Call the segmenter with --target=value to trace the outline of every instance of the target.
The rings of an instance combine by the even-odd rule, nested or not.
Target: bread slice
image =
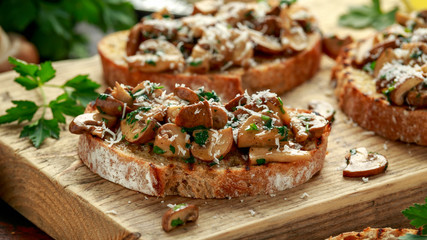
[[[355,62],[358,47],[370,39],[349,45],[338,59],[336,65],[333,70],[332,79],[336,81],[336,88],[335,93],[338,99],[339,106],[351,119],[362,127],[386,138],[393,140],[399,140],[405,142],[427,146],[427,109],[424,107],[414,107],[406,105],[397,105],[388,101],[386,95],[377,91],[376,86],[376,81],[372,75],[361,69],[361,66],[355,66]]]
[[[368,227],[361,232],[349,232],[343,233],[337,236],[328,238],[328,240],[397,240],[401,236],[405,236],[406,234],[421,235],[421,231],[420,230],[412,229],[404,229],[382,228],[372,228]]]
[[[210,167],[205,164],[188,164],[177,158],[167,158],[151,153],[149,148],[142,148],[121,142],[110,147],[101,139],[88,134],[84,134],[80,136],[78,147],[78,154],[80,158],[90,170],[104,178],[130,189],[154,196],[178,195],[186,197],[201,198],[221,198],[263,194],[270,194],[297,186],[307,181],[323,168],[327,145],[327,139],[330,132],[329,127],[318,140],[315,149],[310,151],[311,159],[307,161],[302,161],[286,163],[270,163],[259,166],[249,166],[236,149],[229,154],[227,161],[222,161],[219,166]]]

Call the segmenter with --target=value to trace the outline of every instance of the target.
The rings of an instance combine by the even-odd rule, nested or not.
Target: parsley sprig
[[[420,236],[411,234],[407,234],[404,236],[398,238],[401,240],[413,240],[417,239],[419,240],[423,239],[427,239],[427,197],[425,200],[426,203],[421,205],[422,204],[415,204],[406,209],[402,211],[403,215],[407,217],[410,221],[411,220],[410,224],[418,228],[421,227],[423,228],[422,232],[423,236]]]
[[[381,30],[395,22],[395,14],[398,9],[397,7],[392,10],[388,12],[382,12],[380,4],[380,0],[372,0],[372,4],[370,5],[355,6],[350,8],[348,13],[344,14],[339,17],[339,24],[342,26],[359,29],[363,28],[372,27],[378,30]]]
[[[14,70],[20,75],[13,80],[28,90],[38,90],[42,98],[42,103],[38,105],[37,103],[27,100],[16,100],[11,102],[16,106],[7,109],[5,115],[0,116],[0,124],[10,123],[16,121],[20,123],[28,120],[28,124],[24,126],[19,137],[28,137],[36,148],[39,148],[45,139],[49,137],[59,139],[60,132],[59,123],[66,123],[65,115],[72,116],[76,116],[84,112],[84,106],[97,97],[99,95],[94,91],[101,86],[88,78],[88,75],[79,75],[68,81],[62,85],[56,85],[48,84],[49,81],[55,77],[56,70],[52,66],[51,62],[47,61],[39,65],[29,64],[9,56],[9,62],[15,66]],[[55,99],[49,102],[45,92],[45,87],[50,87],[62,89],[65,92]],[[39,119],[32,121],[34,116],[41,109],[41,114]],[[46,115],[48,108],[52,113],[52,118],[48,119]]]

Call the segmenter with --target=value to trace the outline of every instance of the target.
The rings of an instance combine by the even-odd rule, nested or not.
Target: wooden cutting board
[[[323,170],[307,183],[295,188],[273,195],[211,200],[200,200],[177,197],[156,198],[132,191],[105,180],[89,171],[80,161],[76,153],[77,136],[69,133],[64,125],[60,140],[48,139],[38,151],[30,143],[28,139],[18,137],[22,126],[15,124],[0,125],[0,197],[50,235],[58,239],[230,239],[238,238],[255,239],[265,238],[288,239],[321,239],[345,231],[360,230],[368,226],[377,227],[407,227],[409,221],[399,212],[415,202],[422,202],[427,195],[427,148],[405,143],[389,141],[364,130],[349,120],[338,108],[329,141],[328,152]],[[342,178],[342,169],[345,163],[344,156],[350,148],[366,147],[371,151],[382,153],[389,158],[389,167],[386,173],[371,177],[367,183],[359,179]],[[332,61],[324,57],[321,70],[315,78],[282,97],[287,105],[304,108],[311,99],[325,100],[337,107],[329,79]],[[200,217],[198,221],[166,234],[161,228],[161,218],[169,203],[173,204],[185,202],[200,206]],[[57,62],[53,64],[57,71],[57,76],[51,83],[60,84],[78,74],[89,74],[94,81],[103,82],[99,57],[95,56],[87,59]],[[357,1],[325,1],[308,0],[300,2],[309,7],[321,22],[321,26],[326,32],[341,31],[335,24],[338,15],[347,9],[348,5]],[[28,92],[12,81],[16,74],[9,72],[0,75],[0,116],[11,106],[10,100],[41,100],[34,91]],[[344,30],[359,37],[368,34],[369,30],[359,32]],[[59,91],[47,89],[48,95],[53,97],[58,95]]]

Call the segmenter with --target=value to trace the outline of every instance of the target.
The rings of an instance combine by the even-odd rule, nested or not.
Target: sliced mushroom
[[[183,22],[184,28],[180,31],[178,32],[178,36],[184,41],[188,41],[188,39],[199,38],[203,35],[207,28],[213,26],[219,22],[219,19],[213,16],[209,15],[204,15],[198,14],[196,15],[188,16],[181,18],[182,24]]]
[[[160,72],[168,70],[175,70],[184,65],[184,58],[182,54],[178,48],[171,43],[165,40],[155,39],[150,39],[141,43],[138,51],[136,56],[130,56],[126,58],[128,65],[132,68],[136,68],[143,72]]]
[[[158,125],[157,121],[154,119],[140,119],[140,120],[129,118],[125,118],[127,119],[122,120],[120,124],[121,130],[124,137],[127,141],[132,143],[139,144],[143,144],[148,142],[154,138],[155,134],[155,130],[157,129]]]
[[[184,106],[169,106],[166,111],[166,118],[168,121],[169,122],[175,123],[176,116],[177,116],[183,107]]]
[[[205,0],[201,1],[198,1],[193,4],[193,11],[192,15],[199,14],[207,15],[211,15],[215,14],[220,6],[220,2],[215,0]]]
[[[272,147],[269,148],[265,147],[251,147],[249,151],[249,160],[250,164],[255,165],[262,165],[269,162],[288,162],[307,161],[312,157],[310,152],[301,150],[293,149],[284,144],[283,149],[279,149]]]
[[[199,210],[197,206],[196,205],[188,204],[179,204],[177,205],[171,206],[171,208],[163,215],[162,220],[162,226],[164,231],[168,232],[172,230],[181,225],[183,225],[191,221],[196,221],[198,218],[199,214]]]
[[[265,35],[268,35],[279,36],[280,32],[280,28],[279,24],[280,18],[276,16],[267,15],[259,21],[256,21],[254,25],[254,30],[261,32]]]
[[[142,41],[143,36],[142,33],[143,24],[141,23],[137,23],[139,24],[134,25],[130,30],[127,43],[126,44],[126,54],[127,56],[131,56],[135,55],[138,50],[138,48]]]
[[[382,53],[375,63],[375,67],[373,75],[375,76],[373,77],[377,77],[380,71],[386,63],[390,63],[394,60],[398,59],[399,57],[394,53],[393,49],[392,49],[389,48],[382,52]]]
[[[344,38],[339,37],[336,35],[333,35],[329,36],[323,37],[322,42],[322,49],[324,53],[328,56],[333,59],[336,59],[340,53],[344,48],[344,47],[353,42],[353,38],[351,36],[347,36]]]
[[[86,113],[75,117],[69,126],[69,131],[74,134],[78,134],[89,133],[93,135],[97,136],[101,138],[103,133],[103,128],[102,126],[104,123],[107,128],[111,128],[116,125],[117,118],[109,115],[98,113]]]
[[[210,60],[212,57],[210,52],[199,44],[198,44],[193,48],[191,56],[189,59],[188,64],[188,69],[190,72],[201,73],[206,73],[210,68]]]
[[[306,141],[309,137],[318,138],[322,136],[328,123],[324,117],[311,113],[299,113],[291,118],[291,124],[292,132],[294,133],[296,142],[300,143]]]
[[[249,36],[247,32],[245,31],[236,30],[232,30],[231,33],[231,39],[230,39],[234,45],[234,49],[232,51],[231,62],[237,65],[246,67],[250,66],[250,61],[248,60],[252,59],[254,53],[253,48],[253,43],[249,40]]]
[[[221,129],[227,124],[228,120],[228,116],[226,112],[223,108],[218,105],[211,105],[211,109],[213,121],[213,128],[216,129]]]
[[[362,66],[368,62],[370,60],[366,60],[369,58],[369,51],[372,49],[374,40],[373,38],[370,38],[360,41],[357,42],[357,45],[355,49],[354,63],[358,66]]]
[[[164,151],[163,156],[168,157],[182,157],[186,158],[190,157],[190,151],[188,147],[190,143],[190,136],[186,132],[182,132],[180,127],[172,123],[168,123],[161,126],[158,130],[156,137],[155,135],[154,146],[158,147]]]
[[[203,126],[207,128],[211,128],[213,126],[213,122],[211,110],[209,103],[205,99],[205,101],[190,105],[181,107],[182,108],[177,115],[175,119],[175,123],[179,126],[187,128],[191,128],[199,126]]]
[[[264,36],[261,32],[253,30],[248,29],[247,31],[248,31],[250,38],[255,44],[255,49],[264,53],[269,54],[278,54],[282,52],[284,50],[281,43],[275,38],[270,36]]]
[[[175,87],[174,92],[175,95],[180,98],[184,100],[189,102],[191,104],[197,103],[197,102],[201,101],[201,100],[198,94],[191,89],[187,87],[183,87],[179,86],[180,87]]]
[[[388,163],[387,159],[383,155],[376,153],[370,153],[364,148],[358,148],[356,149],[351,149],[349,153],[345,157],[348,165],[346,167],[343,171],[343,176],[348,177],[366,177],[379,174],[383,172],[387,169]]]
[[[274,122],[268,123],[268,121],[273,121],[271,117],[263,118],[262,116],[252,115],[239,127],[237,137],[237,145],[239,148],[255,146],[276,146],[278,141],[281,140],[287,141],[286,140],[285,132],[282,137],[282,135],[277,127],[281,127],[280,121],[276,118]]]
[[[127,90],[124,89],[120,83],[116,82],[115,81],[115,86],[111,94],[114,98],[127,104],[127,106],[131,106],[133,102],[133,98],[132,97]]]
[[[404,103],[405,97],[406,95],[411,89],[424,81],[422,78],[414,76],[413,76],[406,79],[402,82],[399,81],[396,85],[395,83],[395,88],[394,90],[390,92],[390,100],[397,105],[403,105]]]
[[[227,128],[220,130],[197,130],[193,132],[195,140],[191,147],[191,152],[193,156],[203,161],[211,161],[225,157],[227,153],[231,150],[233,143],[233,135],[232,128]]]
[[[132,111],[130,107],[126,106],[126,109],[124,109],[124,103],[121,101],[108,94],[100,94],[100,96],[96,99],[95,104],[95,105],[99,112],[113,116],[122,116],[123,112],[123,111],[128,112]]]
[[[281,37],[281,43],[283,48],[286,49],[290,49],[295,52],[299,52],[302,51],[307,48],[308,44],[308,38],[306,34],[301,26],[294,26],[288,31],[283,31],[283,33]]]
[[[225,109],[226,109],[231,112],[233,112],[235,111],[237,106],[242,106],[246,104],[247,103],[247,99],[242,95],[239,95],[234,98],[235,99],[230,100],[227,104],[224,105]]]
[[[335,113],[335,111],[333,107],[330,103],[324,101],[316,100],[311,100],[308,105],[308,109],[318,113],[331,123]]]
[[[285,125],[289,125],[291,120],[290,119],[289,113],[286,110],[283,105],[283,103],[280,97],[275,97],[271,98],[271,97],[267,99],[266,98],[265,103],[269,109],[277,113],[279,117]]]
[[[408,93],[406,97],[406,101],[408,104],[408,105],[417,107],[422,108],[423,108],[427,107],[427,90],[425,89],[423,90],[412,90],[409,92]]]

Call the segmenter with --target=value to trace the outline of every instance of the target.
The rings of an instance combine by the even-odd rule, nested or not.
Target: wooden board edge
[[[44,174],[35,167],[32,163],[15,152],[3,142],[0,141],[0,184],[0,197],[11,206],[49,235],[56,239],[86,239],[89,237],[93,239],[125,239],[130,240],[141,238],[141,233],[130,231],[119,224],[110,217],[93,206],[86,201]]]

